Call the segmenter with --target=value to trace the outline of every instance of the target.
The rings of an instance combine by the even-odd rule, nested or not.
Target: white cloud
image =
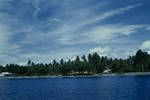
[[[96,47],[96,48],[91,49],[90,48],[89,53],[95,53],[96,52],[102,56],[108,56],[108,54],[111,50],[111,48],[109,47],[103,47],[105,48],[100,47]]]
[[[141,46],[140,48],[143,49],[150,50],[150,40],[146,40],[148,41],[144,41]]]
[[[88,53],[93,53],[97,52],[100,56],[105,56],[115,58],[128,58],[129,56],[133,56],[134,55],[136,50],[131,50],[125,49],[127,50],[121,49],[119,49],[115,47],[109,47],[107,46],[103,47],[99,46],[101,47],[97,47],[90,49],[89,49]]]

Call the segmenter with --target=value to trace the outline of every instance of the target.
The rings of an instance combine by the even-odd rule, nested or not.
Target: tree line
[[[150,54],[141,50],[138,50],[134,56],[131,56],[126,59],[113,58],[109,58],[106,56],[101,56],[97,54],[99,53],[88,54],[87,56],[83,55],[82,57],[77,56],[75,60],[71,60],[65,61],[62,58],[59,62],[55,60],[52,61],[52,63],[46,64],[40,63],[36,64],[30,60],[28,62],[26,66],[23,66],[15,64],[8,64],[4,66],[0,66],[0,72],[4,72],[6,71],[11,73],[15,73],[17,75],[27,76],[38,75],[87,75],[98,74],[103,73],[106,69],[110,69],[111,71],[111,73],[118,73],[137,72],[150,72]]]

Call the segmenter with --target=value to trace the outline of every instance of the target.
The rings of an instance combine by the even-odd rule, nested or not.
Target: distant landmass
[[[54,59],[52,63],[46,64],[40,63],[36,64],[30,60],[28,61],[26,66],[23,66],[15,64],[7,64],[4,66],[1,65],[0,68],[0,73],[5,73],[7,72],[8,77],[9,75],[9,73],[13,75],[15,74],[17,76],[38,76],[57,75],[91,75],[105,73],[119,73],[138,72],[150,72],[150,54],[141,50],[138,50],[134,56],[131,56],[126,59],[122,59],[116,58],[115,59],[102,56],[102,57],[97,53],[90,54],[86,56],[84,55],[81,57],[77,56],[75,60],[71,61],[73,60],[64,61],[64,59],[61,59],[59,62],[55,60]]]

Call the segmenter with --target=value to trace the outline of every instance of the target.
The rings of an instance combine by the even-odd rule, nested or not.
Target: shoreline
[[[86,77],[84,78],[93,77],[100,77],[107,76],[105,77],[109,76],[107,77],[112,76],[139,76],[150,75],[150,72],[131,72],[129,73],[114,73],[104,74],[100,74],[86,75],[65,75],[67,76],[59,75],[49,75],[45,76],[47,75],[43,76],[20,76],[6,77],[0,77],[0,79],[21,79],[24,78],[22,79],[31,78],[81,78],[79,77],[83,78]]]

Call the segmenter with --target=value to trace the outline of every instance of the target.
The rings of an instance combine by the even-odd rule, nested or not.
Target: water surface
[[[63,77],[51,78],[34,78],[22,79],[24,78],[16,79],[0,79],[0,100],[150,100],[150,76],[146,75],[144,76],[111,76],[91,77],[73,77],[67,78]]]

